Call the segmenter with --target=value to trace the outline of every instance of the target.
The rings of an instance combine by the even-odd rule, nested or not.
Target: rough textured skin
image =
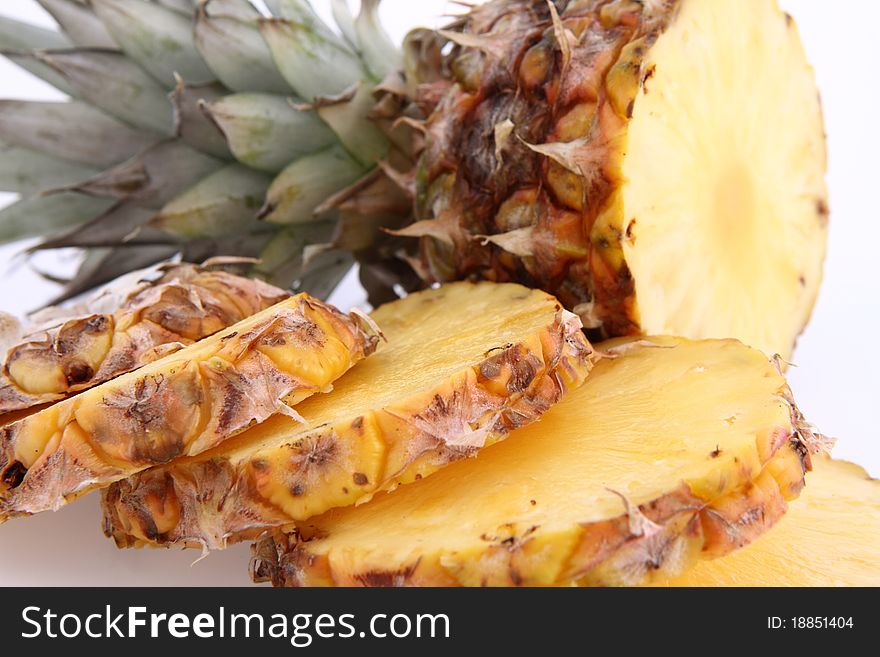
[[[91,489],[101,487],[146,468],[206,450],[277,413],[296,414],[289,406],[325,389],[344,372],[375,349],[379,337],[372,324],[356,314],[347,315],[303,293],[289,299],[202,341],[0,429],[0,520],[57,508],[67,501]]]
[[[165,267],[154,280],[140,281],[134,289],[126,293],[116,309],[109,312],[63,318],[32,330],[6,352],[0,373],[0,414],[58,400],[132,370],[170,351],[192,343],[244,319],[288,297],[287,293],[262,281],[240,277],[219,269],[185,263]]]
[[[421,545],[405,562],[389,564],[390,571],[380,572],[361,563],[355,546],[345,546],[344,554],[337,549],[333,561],[324,547],[333,537],[332,521],[323,525],[319,516],[290,533],[277,532],[262,539],[253,547],[252,573],[255,581],[270,581],[275,586],[531,586],[560,585],[633,586],[680,574],[702,559],[720,556],[740,548],[768,530],[785,513],[787,501],[796,498],[803,486],[805,472],[812,468],[811,455],[821,447],[790,401],[791,423],[757,435],[758,469],[735,459],[729,471],[713,473],[713,479],[697,486],[682,484],[659,497],[634,509],[624,497],[625,514],[615,517],[545,530],[538,524],[511,523],[497,536],[481,536],[485,544],[452,551],[441,545]],[[790,396],[786,386],[779,395],[787,400]]]
[[[424,477],[451,462],[473,455],[481,448],[504,438],[511,430],[535,421],[568,390],[581,385],[593,365],[593,352],[575,316],[560,309],[551,325],[519,342],[485,354],[483,361],[409,397],[329,425],[318,426],[289,443],[282,442],[238,456],[219,454],[149,470],[115,484],[104,492],[104,529],[121,546],[184,544],[215,548],[260,535],[268,529],[297,522],[329,509],[364,502],[374,494]],[[284,428],[280,417],[278,422],[282,437]]]
[[[631,217],[625,217],[619,193],[623,181],[622,163],[627,143],[627,128],[636,98],[649,86],[652,73],[644,64],[645,55],[676,14],[679,0],[554,0],[558,23],[545,0],[510,0],[477,5],[442,36],[457,44],[446,59],[452,83],[437,100],[425,124],[426,145],[416,178],[416,222],[397,234],[422,237],[420,252],[413,265],[430,280],[479,279],[518,282],[550,291],[601,337],[641,334],[633,276],[624,257],[624,245],[633,238]],[[828,208],[823,198],[816,206]]]
[[[423,235],[421,255],[424,268],[441,281],[470,275],[491,280],[516,280],[551,291],[569,308],[576,308],[607,336],[635,334],[640,330],[632,314],[633,280],[618,253],[621,235],[605,234],[598,220],[621,181],[620,160],[631,103],[641,86],[640,58],[670,20],[677,2],[671,0],[643,3],[630,0],[575,0],[555,3],[560,22],[556,27],[545,0],[515,0],[477,6],[445,36],[459,44],[450,57],[454,84],[426,121],[427,143],[419,173],[418,222],[405,230],[408,235]],[[571,33],[562,49],[557,26]]]

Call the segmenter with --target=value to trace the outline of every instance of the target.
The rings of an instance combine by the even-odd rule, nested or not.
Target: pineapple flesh
[[[592,366],[592,351],[582,332],[580,321],[548,294],[512,284],[458,283],[417,293],[379,308],[373,315],[388,340],[375,353],[337,381],[331,394],[317,396],[296,407],[304,423],[277,416],[210,452],[139,473],[104,490],[105,530],[121,546],[181,544],[214,548],[259,535],[269,528],[295,523],[332,508],[365,502],[375,493],[418,480],[505,437],[511,430],[536,420],[567,391],[580,386]]]
[[[706,555],[721,555],[748,543],[776,522],[801,489],[810,460],[807,441],[812,435],[792,402],[784,377],[767,357],[735,340],[690,341],[680,338],[658,337],[596,346],[601,358],[582,387],[568,394],[541,419],[473,458],[450,466],[430,478],[379,497],[355,509],[336,509],[298,525],[297,532],[268,537],[255,546],[254,573],[257,580],[270,580],[277,586],[324,585],[561,585],[577,581],[598,585],[634,585],[681,572]]]
[[[354,312],[349,316],[303,293],[284,301],[192,345],[3,427],[0,431],[0,520],[56,509],[73,498],[154,465],[211,448],[279,412],[299,417],[291,407],[313,394],[330,389],[332,382],[375,349],[379,336],[373,324]]]
[[[805,490],[775,528],[746,548],[719,559],[702,562],[691,570],[677,577],[659,577],[652,584],[661,586],[880,586],[880,565],[877,558],[877,549],[880,544],[880,484],[857,465],[828,458],[813,458],[813,472],[807,476]]]
[[[29,327],[19,341],[7,349],[0,376],[0,414],[58,400],[101,383],[156,359],[167,352],[193,343],[287,298],[289,293],[261,281],[237,276],[220,269],[183,263],[164,267],[153,280],[141,280],[127,292],[112,311],[103,313],[88,312],[74,316],[51,317],[40,326]],[[106,294],[90,300],[83,308],[90,308],[108,303],[113,294]]]
[[[418,176],[418,222],[400,232],[422,238],[420,266],[438,281],[466,276],[518,281],[549,290],[602,335],[667,334],[698,338],[735,337],[767,354],[788,357],[811,312],[820,283],[827,235],[826,153],[820,102],[793,20],[769,0],[631,0],[554,2],[517,0],[479,5],[442,36],[456,44],[448,58],[454,84],[440,99],[425,125],[427,143]]]

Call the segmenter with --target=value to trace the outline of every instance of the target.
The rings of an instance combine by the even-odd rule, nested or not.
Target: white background
[[[796,18],[823,97],[830,157],[828,179],[831,195],[831,231],[824,283],[811,323],[799,341],[789,378],[802,411],[825,433],[840,438],[834,455],[864,464],[875,477],[880,475],[880,431],[873,415],[880,403],[880,345],[880,261],[880,213],[878,209],[880,134],[876,111],[880,103],[880,81],[875,71],[877,42],[880,38],[880,4],[874,0],[781,0],[781,6]],[[57,511],[0,525],[0,585],[247,585],[248,546],[244,544],[211,555],[191,566],[197,551],[134,550],[118,551],[101,533],[97,494]],[[0,309],[20,315],[42,304],[56,288],[33,274],[17,255],[25,244],[0,246]],[[384,0],[380,9],[384,25],[397,42],[415,25],[440,26],[443,12],[457,12],[456,6],[443,0]],[[59,93],[0,58],[0,98],[58,99]],[[52,21],[32,0],[2,0],[0,13],[51,27]],[[42,256],[38,264],[45,269],[68,270],[76,259],[70,252]],[[363,298],[352,280],[336,301],[343,305]],[[329,17],[329,1],[312,0],[320,12]],[[0,206],[14,198],[10,195],[0,194]]]

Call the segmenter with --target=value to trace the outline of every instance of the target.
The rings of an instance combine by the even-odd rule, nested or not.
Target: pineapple
[[[565,393],[581,384],[592,365],[592,350],[584,337],[577,317],[563,310],[552,296],[511,284],[459,283],[417,293],[378,309],[373,315],[388,340],[375,353],[337,381],[331,394],[317,396],[296,407],[304,420],[301,424],[281,415],[249,430],[227,446],[143,472],[111,486],[104,492],[105,530],[121,546],[185,544],[211,549],[258,535],[270,528],[296,523],[331,508],[362,503],[376,493],[421,479],[448,463],[476,454],[481,448],[504,438],[510,430],[533,422]]]
[[[538,421],[479,454],[477,458],[454,464],[429,478],[373,500],[360,507],[333,510],[298,525],[296,532],[268,538],[255,547],[254,575],[278,585],[560,585],[577,581],[598,585],[633,585],[682,572],[704,555],[719,556],[747,544],[774,524],[801,489],[817,439],[792,402],[784,377],[768,358],[734,340],[689,341],[681,338],[654,337],[639,341],[621,341],[597,346],[597,351],[613,357],[598,361],[584,385],[566,396]]]
[[[333,381],[374,350],[379,338],[373,323],[356,313],[347,315],[303,293],[284,301],[192,345],[0,428],[0,523],[10,517],[57,509],[70,499],[144,469],[183,456],[201,453],[278,412],[300,419],[293,406],[314,393],[329,390]]]
[[[181,251],[191,259],[219,252],[263,257],[254,274],[324,296],[356,259],[374,305],[427,282],[467,277],[523,283],[550,291],[600,336],[667,333],[695,338],[736,336],[768,354],[788,355],[812,308],[820,283],[828,220],[823,129],[818,96],[793,21],[770,0],[489,0],[437,33],[417,29],[397,51],[375,21],[377,0],[364,0],[355,20],[342,0],[332,2],[339,31],[322,23],[305,0],[267,1],[272,17],[262,16],[248,0],[181,0],[172,4],[142,0],[38,0],[58,19],[60,33],[0,20],[0,44],[12,59],[74,96],[63,104],[7,102],[0,107],[0,146],[12,154],[0,181],[25,199],[0,214],[0,239],[50,233],[40,248],[81,245],[92,250],[69,291],[77,291],[139,263]]]
[[[880,484],[857,465],[828,458],[814,458],[814,471],[806,479],[806,486],[803,493],[773,530],[749,547],[720,559],[704,562],[679,577],[662,577],[655,580],[654,585],[666,586],[880,586],[880,566],[877,559],[877,548],[880,543]]]
[[[166,266],[141,278],[133,288],[116,295],[107,291],[82,305],[82,314],[61,314],[53,308],[40,324],[16,330],[11,346],[7,346],[0,376],[0,414],[58,400],[132,370],[169,352],[195,342],[285,299],[288,293],[257,280],[237,276],[212,266],[223,261],[199,266],[184,263]],[[96,307],[114,305],[108,312],[95,312]]]
[[[132,269],[181,253],[190,261],[217,255],[264,256],[251,273],[325,297],[353,264],[349,251],[365,250],[379,233],[375,224],[379,215],[391,227],[399,226],[388,213],[400,207],[401,190],[384,188],[384,195],[359,222],[345,221],[346,210],[318,209],[327,198],[360,180],[386,158],[405,170],[414,166],[413,152],[400,150],[406,139],[389,119],[371,120],[375,89],[402,60],[376,18],[377,0],[365,0],[356,19],[344,3],[335,3],[334,12],[344,30],[340,34],[321,21],[306,0],[270,0],[271,16],[265,16],[248,0],[37,0],[58,22],[58,32],[0,17],[0,50],[11,60],[70,95],[68,103],[0,101],[0,190],[20,193],[22,200],[0,212],[0,242],[32,236],[45,236],[38,250],[73,246],[88,249],[88,258],[60,298],[65,298]],[[403,282],[412,287],[416,279],[410,270],[386,284]]]
[[[519,281],[549,290],[605,336],[661,333],[692,337],[736,337],[768,354],[788,357],[809,316],[819,288],[827,234],[826,154],[820,102],[793,20],[769,0],[574,0],[554,3],[514,0],[477,6],[450,31],[440,32],[457,46],[449,58],[453,84],[426,122],[427,143],[418,174],[418,222],[402,233],[422,236],[421,266],[439,280],[468,276]]]

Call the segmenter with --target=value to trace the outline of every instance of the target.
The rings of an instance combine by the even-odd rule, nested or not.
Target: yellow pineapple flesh
[[[154,280],[140,280],[121,300],[111,312],[90,313],[48,321],[48,326],[25,328],[26,335],[7,349],[0,373],[0,414],[58,400],[132,370],[171,351],[208,336],[289,297],[283,290],[258,280],[241,277],[213,267],[184,263],[163,267]],[[91,300],[89,305],[106,305],[113,295],[107,294]]]
[[[876,556],[880,542],[880,483],[855,464],[826,458],[813,458],[813,472],[807,476],[804,490],[775,528],[742,550],[718,559],[705,561],[678,577],[659,577],[652,584],[661,586],[880,586],[880,562]]]
[[[254,575],[278,586],[317,585],[556,585],[580,582],[601,585],[636,585],[667,574],[678,574],[705,555],[725,553],[745,545],[773,524],[800,490],[810,461],[805,439],[811,435],[790,398],[785,379],[766,357],[734,340],[689,341],[681,338],[660,337],[600,345],[596,349],[610,357],[598,361],[583,387],[570,393],[539,420],[470,460],[452,465],[430,478],[381,496],[358,508],[336,509],[299,525],[296,532],[266,538],[255,546]]]
[[[504,438],[511,430],[536,420],[567,392],[581,384],[592,366],[592,350],[582,333],[580,321],[548,294],[512,284],[458,283],[417,293],[379,308],[372,316],[388,339],[370,356],[337,381],[331,394],[317,396],[296,407],[304,423],[278,416],[210,452],[146,471],[104,490],[105,530],[121,546],[181,544],[214,548],[259,535],[269,528],[296,523],[332,508],[362,503],[378,492],[419,480],[449,463],[474,455],[482,448]]]
[[[356,313],[347,315],[303,293],[284,301],[192,345],[0,428],[0,520],[57,508],[89,490],[110,484],[135,472],[183,456],[201,453],[279,412],[297,416],[292,407],[316,392],[326,391],[334,380],[374,350],[379,338],[372,324]]]
[[[737,338],[770,356],[777,353],[787,358],[812,309],[821,281],[828,220],[824,131],[817,89],[793,20],[771,0],[573,0],[555,4],[536,0],[498,0],[477,6],[441,36],[453,42],[448,59],[455,83],[439,100],[425,123],[427,142],[418,177],[418,221],[399,234],[421,237],[421,269],[438,281],[468,276],[515,281],[549,290],[601,335],[669,334],[697,338]]]

